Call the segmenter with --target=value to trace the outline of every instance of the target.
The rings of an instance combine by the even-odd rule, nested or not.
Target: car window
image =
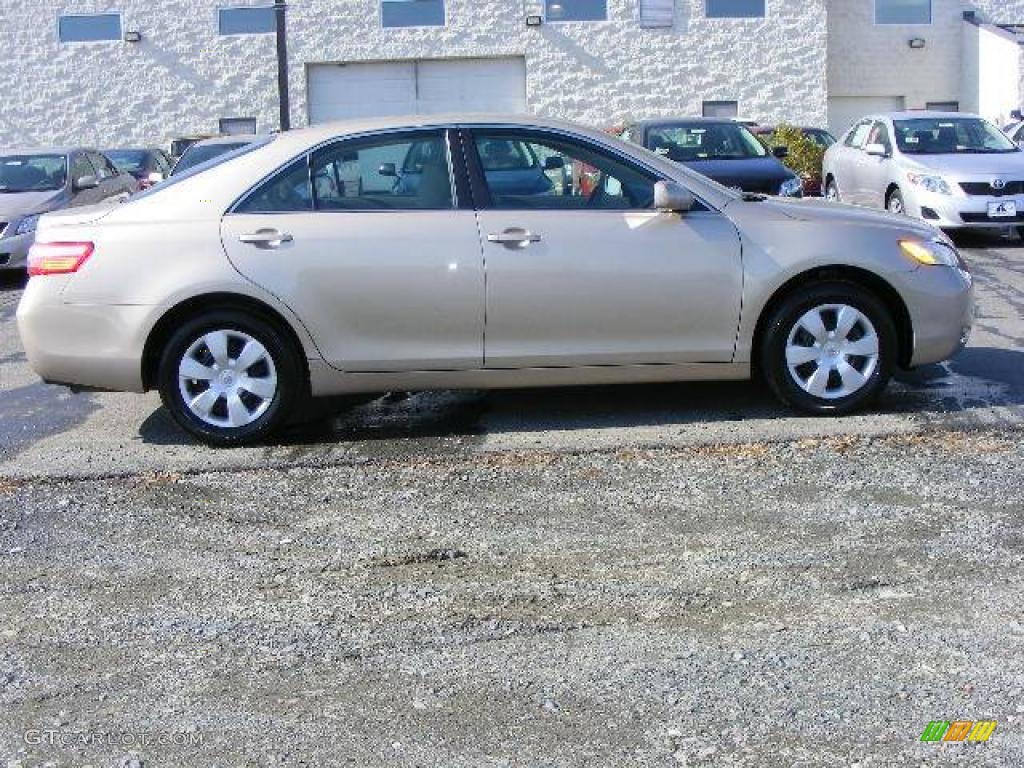
[[[861,148],[865,143],[868,135],[872,127],[872,122],[868,119],[857,124],[849,133],[846,140],[845,145],[854,148]]]
[[[97,179],[103,180],[107,179],[116,174],[105,158],[95,152],[88,152],[89,159],[96,170]]]
[[[262,184],[239,203],[234,210],[239,213],[307,212],[312,210],[312,196],[310,190],[308,156],[303,156]]]
[[[902,153],[917,155],[960,154],[985,154],[1018,153],[1018,149],[1006,136],[993,125],[979,118],[966,117],[944,118],[914,118],[895,121],[896,143]]]
[[[561,210],[588,209],[609,210],[650,209],[653,204],[655,176],[637,168],[596,147],[560,137],[537,136],[505,131],[476,131],[474,137],[481,168],[491,200],[491,207],[499,209],[538,209]]]
[[[98,178],[98,173],[86,155],[80,153],[74,155],[72,163],[72,179],[77,181],[79,179],[86,176],[93,176]]]
[[[432,210],[452,209],[455,204],[450,163],[443,130],[343,141],[318,150],[313,156],[311,167],[314,207],[318,210]]]
[[[872,128],[869,136],[865,143],[865,147],[868,144],[881,144],[888,152],[892,152],[892,147],[888,129],[886,125],[882,122],[876,122]]]
[[[63,188],[66,182],[67,164],[66,156],[60,155],[0,155],[0,193],[12,194],[31,191],[53,191]]]

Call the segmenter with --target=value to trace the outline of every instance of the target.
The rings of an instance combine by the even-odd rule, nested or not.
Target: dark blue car
[[[728,187],[739,189],[745,192],[796,197],[803,196],[801,180],[774,155],[743,125],[727,119],[700,118],[643,121],[627,126],[621,135],[626,139],[682,164]],[[785,157],[785,148],[776,148],[776,154]]]

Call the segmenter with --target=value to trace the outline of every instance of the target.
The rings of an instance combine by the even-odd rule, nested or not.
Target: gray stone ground
[[[953,363],[922,370],[893,385],[876,412],[838,421],[793,417],[753,384],[658,386],[514,393],[436,393],[372,404],[294,433],[272,448],[209,452],[181,437],[151,397],[67,394],[34,381],[12,328],[18,285],[0,291],[0,755],[10,766],[255,766],[673,766],[859,766],[1024,765],[1024,570],[1024,441],[1024,245],[1012,240],[974,240],[967,252],[979,280],[982,315],[973,345]],[[930,719],[998,719],[988,744],[922,744],[917,740]]]

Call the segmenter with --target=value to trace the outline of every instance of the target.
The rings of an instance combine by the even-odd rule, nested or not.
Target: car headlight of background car
[[[943,240],[936,239],[934,240],[901,240],[899,244],[902,252],[913,261],[919,264],[927,266],[945,266],[957,268],[966,271],[966,264],[955,247]]]
[[[914,173],[907,173],[907,177],[910,182],[920,187],[929,192],[947,195],[951,195],[952,191],[947,181],[940,175]]]
[[[779,195],[789,197],[802,195],[803,188],[803,184],[801,179],[797,177],[793,177],[783,182],[779,191]]]
[[[35,232],[41,214],[33,214],[22,219],[18,225],[14,233],[17,236],[23,235]]]

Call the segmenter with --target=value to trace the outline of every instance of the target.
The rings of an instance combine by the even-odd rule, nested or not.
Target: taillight
[[[90,242],[79,242],[45,243],[36,242],[30,248],[28,255],[28,275],[35,276],[74,273],[81,267],[92,254],[94,250],[94,244]]]

